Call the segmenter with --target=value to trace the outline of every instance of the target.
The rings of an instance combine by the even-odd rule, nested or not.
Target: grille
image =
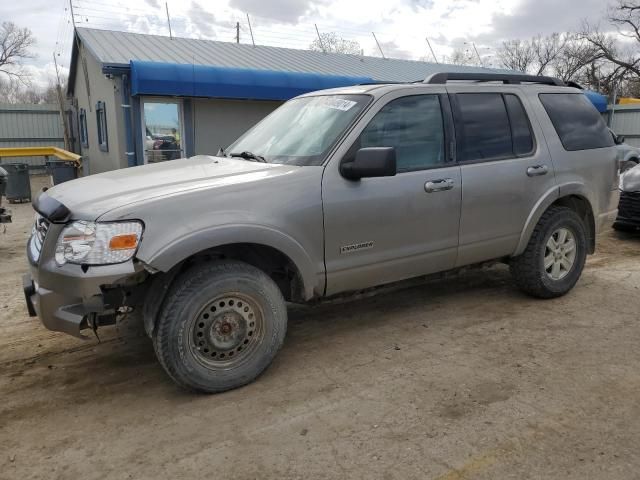
[[[42,247],[47,233],[49,228],[49,223],[46,219],[39,215],[36,215],[31,240],[31,245],[32,255],[33,259],[37,261],[39,258]]]
[[[619,208],[619,216],[628,219],[636,219],[640,220],[640,192],[622,192],[620,197]]]

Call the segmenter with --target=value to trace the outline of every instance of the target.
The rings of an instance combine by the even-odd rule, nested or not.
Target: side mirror
[[[625,141],[625,137],[621,135],[617,135],[614,139],[616,144],[619,145],[623,144]]]
[[[368,147],[359,149],[356,153],[354,161],[343,163],[340,167],[340,171],[342,176],[350,180],[358,180],[362,178],[396,176],[396,153],[394,147]]]

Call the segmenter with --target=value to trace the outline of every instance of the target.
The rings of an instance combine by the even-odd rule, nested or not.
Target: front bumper
[[[114,313],[114,306],[105,301],[104,288],[114,286],[143,270],[143,266],[139,263],[131,260],[125,263],[84,268],[80,265],[68,264],[59,267],[53,259],[46,255],[49,238],[46,238],[42,249],[43,254],[38,260],[34,259],[30,248],[26,249],[31,271],[23,276],[23,288],[28,311],[31,316],[38,316],[45,327],[50,330],[63,332],[81,338],[88,338],[81,332],[90,326],[89,319],[93,316],[109,315]]]
[[[620,196],[618,215],[615,221],[615,225],[630,228],[640,228],[640,192],[627,192],[623,191]]]

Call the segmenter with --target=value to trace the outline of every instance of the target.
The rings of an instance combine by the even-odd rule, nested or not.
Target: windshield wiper
[[[248,151],[238,152],[240,153],[237,152],[233,153],[233,152],[228,155],[231,157],[237,157],[242,158],[246,160],[249,160],[263,163],[267,163],[266,159],[264,157],[260,156]]]

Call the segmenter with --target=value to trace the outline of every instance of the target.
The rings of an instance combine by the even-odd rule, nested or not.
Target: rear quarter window
[[[570,151],[585,150],[609,147],[614,146],[613,138],[607,129],[604,120],[586,96],[580,93],[544,93],[539,95],[540,100],[549,116],[565,150]]]

